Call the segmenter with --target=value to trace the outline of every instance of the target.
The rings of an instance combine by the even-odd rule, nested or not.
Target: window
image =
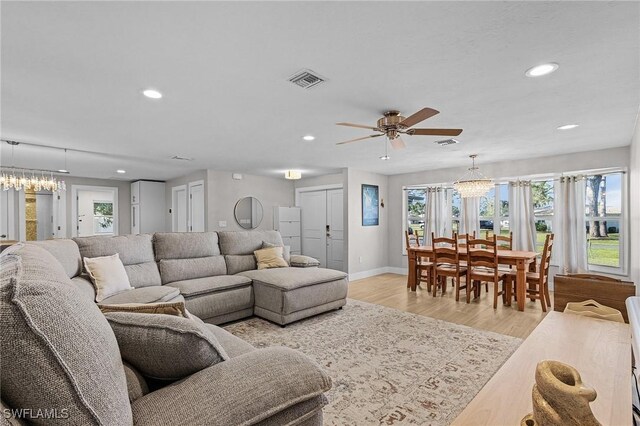
[[[543,251],[546,235],[552,233],[554,206],[554,180],[546,180],[544,181],[535,181],[531,183],[533,202],[536,233],[536,251],[540,253]]]
[[[94,233],[97,234],[113,234],[113,202],[109,201],[93,201],[93,211]]]
[[[425,190],[421,189],[410,189],[406,191],[407,197],[407,231],[411,234],[416,234],[421,240],[423,236],[425,227],[425,216],[426,194]]]
[[[451,190],[451,197],[452,219],[452,233],[458,233],[460,228],[461,208],[461,198],[458,192],[454,189],[455,190]]]
[[[494,232],[498,232],[502,235],[508,236],[510,231],[509,222],[509,185],[505,183],[495,185],[497,188],[496,197],[496,203],[499,207],[496,213],[498,222],[494,228]]]
[[[588,262],[590,269],[599,269],[605,271],[623,273],[624,266],[623,246],[621,236],[624,227],[622,194],[623,184],[623,173],[615,173],[589,175],[586,180],[586,204],[585,208]],[[613,271],[613,267],[619,269],[619,271]]]
[[[495,218],[496,192],[496,188],[494,187],[484,196],[480,198],[480,210],[479,214],[480,218],[480,235],[477,237],[484,237],[487,230],[490,231],[495,232],[494,224],[495,222]]]

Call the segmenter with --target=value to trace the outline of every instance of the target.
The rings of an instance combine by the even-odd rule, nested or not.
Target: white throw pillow
[[[96,302],[100,302],[106,298],[125,291],[132,289],[126,271],[118,253],[111,256],[107,256],[91,258],[84,258],[84,265],[96,289]]]

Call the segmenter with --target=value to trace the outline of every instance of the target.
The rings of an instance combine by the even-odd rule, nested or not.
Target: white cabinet
[[[133,234],[161,232],[166,230],[165,223],[165,182],[145,181],[142,180],[131,183],[131,231]]]
[[[282,236],[284,244],[291,247],[291,254],[301,254],[300,234],[301,236],[300,215],[300,207],[278,207],[274,207],[274,229],[279,231]]]

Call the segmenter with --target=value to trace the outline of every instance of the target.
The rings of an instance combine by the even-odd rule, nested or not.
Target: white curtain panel
[[[584,273],[588,271],[587,257],[586,234],[585,205],[585,181],[583,176],[562,177],[556,189],[554,220],[554,230],[555,234],[554,245],[554,257],[559,264],[561,273]]]
[[[451,191],[441,187],[434,187],[426,189],[425,224],[424,244],[431,245],[431,233],[433,232],[437,237],[448,236],[451,230],[451,209],[448,194]]]
[[[476,236],[480,237],[480,197],[467,197],[465,198],[461,198],[461,205],[460,234],[472,234],[475,230]]]
[[[512,247],[516,250],[535,251],[536,235],[532,189],[530,181],[514,181],[509,183],[509,225],[510,229],[513,233]]]

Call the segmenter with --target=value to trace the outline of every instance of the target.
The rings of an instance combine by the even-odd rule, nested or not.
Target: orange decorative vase
[[[521,422],[521,426],[598,426],[602,424],[594,417],[589,404],[596,399],[597,394],[595,389],[585,386],[582,382],[580,375],[576,369],[571,366],[557,361],[545,360],[537,364],[535,376],[535,382],[532,393],[533,407],[533,412],[524,417]]]

